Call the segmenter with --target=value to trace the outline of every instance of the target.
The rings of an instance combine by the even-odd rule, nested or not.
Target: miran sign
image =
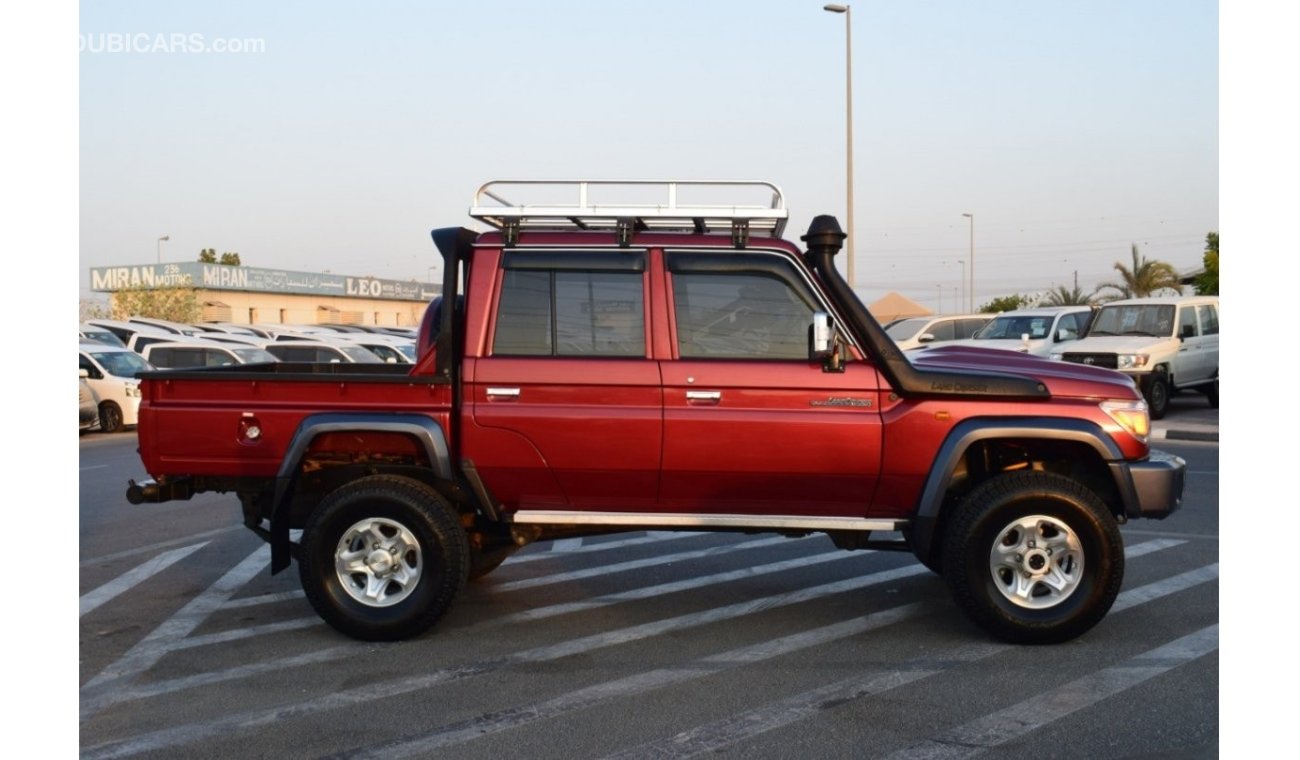
[[[386,300],[425,301],[440,293],[440,286],[418,282],[272,269],[184,262],[180,263],[94,268],[90,269],[92,290],[102,292],[139,288],[191,287],[212,290],[360,297]]]

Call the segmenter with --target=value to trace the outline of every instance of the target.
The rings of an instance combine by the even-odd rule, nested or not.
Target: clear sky
[[[203,248],[238,252],[246,265],[425,280],[438,259],[427,235],[432,227],[462,225],[477,185],[498,178],[764,179],[782,186],[792,217],[786,236],[796,240],[815,214],[832,213],[845,222],[845,16],[825,12],[819,0],[540,2],[81,3],[79,25],[80,283],[88,293],[88,267],[155,262],[161,235],[163,261],[193,261]],[[1115,276],[1114,262],[1130,260],[1130,245],[1183,271],[1199,267],[1206,233],[1219,228],[1218,7],[1208,0],[914,1],[852,4],[856,286],[869,301],[895,289],[936,310],[957,311],[974,213],[976,301],[1077,283],[1086,291]],[[200,46],[233,41],[256,52],[192,52]]]

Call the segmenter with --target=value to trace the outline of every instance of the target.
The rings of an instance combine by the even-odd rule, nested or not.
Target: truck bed
[[[413,365],[387,364],[322,364],[278,363],[141,373],[141,401],[138,431],[140,456],[150,476],[186,475],[274,477],[299,424],[308,416],[335,412],[387,414],[421,414],[444,422],[451,406],[451,386],[436,382],[432,376],[410,374]]]

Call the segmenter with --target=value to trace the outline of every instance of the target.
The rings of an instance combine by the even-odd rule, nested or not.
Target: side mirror
[[[832,322],[828,313],[819,311],[813,313],[813,319],[810,331],[810,361],[821,361],[825,372],[843,372],[843,363],[842,344],[836,328]]]
[[[935,338],[934,334],[930,333],[923,333],[917,337],[918,343],[926,343],[933,342]]]
[[[1073,336],[1071,331],[1067,328],[1062,328],[1057,331],[1056,342],[1060,342],[1070,340]]]
[[[1195,337],[1195,325],[1183,325],[1181,328],[1179,338],[1181,340],[1192,337]]]
[[[89,377],[89,372],[84,368],[79,368],[79,377],[84,379]]]
[[[813,314],[812,331],[812,342],[811,353],[813,358],[823,358],[829,355],[834,347],[834,329],[831,324],[829,315],[825,312],[818,311]]]

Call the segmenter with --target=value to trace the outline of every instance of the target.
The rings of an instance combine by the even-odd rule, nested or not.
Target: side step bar
[[[843,531],[901,531],[909,525],[905,519],[873,519],[846,517],[822,517],[762,515],[697,514],[522,510],[502,517],[507,521],[517,524],[540,525],[571,525],[700,528],[724,528],[778,530]]]

